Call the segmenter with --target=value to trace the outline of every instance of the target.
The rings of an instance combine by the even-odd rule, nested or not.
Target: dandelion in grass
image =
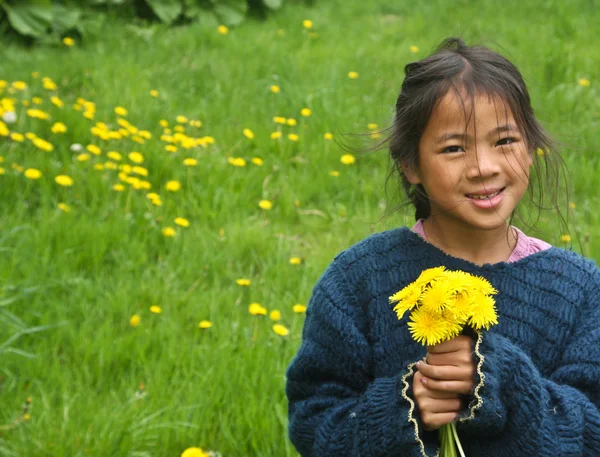
[[[222,35],[227,35],[229,32],[229,30],[227,26],[223,25],[219,25],[217,29],[218,33]]]
[[[201,320],[198,325],[200,329],[208,329],[212,327],[213,326],[212,322],[211,322],[207,320]]]
[[[289,335],[290,332],[288,328],[281,324],[275,324],[272,326],[272,330],[278,335],[283,337]]]
[[[359,73],[355,71],[351,71],[348,73],[348,77],[351,79],[358,79],[359,77]]]
[[[580,78],[578,81],[578,84],[582,87],[588,87],[591,85],[591,81],[588,79],[584,78]]]
[[[299,136],[296,134],[291,133],[291,134],[288,135],[288,139],[291,141],[295,142],[299,140]]]
[[[263,164],[263,159],[257,157],[253,157],[251,160],[252,163],[257,166],[262,166]]]
[[[54,146],[49,142],[40,138],[37,137],[32,140],[33,145],[39,149],[43,150],[47,152],[50,152],[54,150]]]
[[[196,159],[192,158],[187,158],[183,160],[183,164],[188,167],[198,166],[198,162]]]
[[[561,241],[562,242],[566,244],[571,242],[571,236],[567,234],[563,234],[565,235],[561,235],[560,239]]]
[[[112,188],[114,191],[119,192],[123,192],[125,190],[125,186],[121,184],[114,184]]]
[[[13,81],[11,85],[12,88],[18,91],[23,91],[27,89],[28,87],[27,83],[23,81]]]
[[[327,140],[333,140],[333,134],[329,132],[326,132],[324,135],[324,139]]]
[[[270,87],[270,91],[273,93],[280,93],[281,90],[279,86],[277,85],[271,85]]]
[[[284,117],[279,116],[275,116],[272,121],[278,124],[286,124],[286,118]]]
[[[170,238],[175,237],[176,233],[176,230],[172,227],[166,227],[162,229],[162,235],[165,237]]]
[[[354,155],[350,154],[345,154],[340,157],[340,162],[345,165],[349,165],[354,164],[356,159],[355,159]]]
[[[5,175],[6,173],[6,172],[5,168],[1,167],[0,168],[0,175]]]
[[[258,303],[255,302],[250,304],[248,310],[251,315],[267,315],[267,311],[265,307],[264,307]]]
[[[419,52],[419,47],[414,45],[411,45],[409,49],[411,53],[415,53],[415,54]]]
[[[190,226],[190,223],[188,219],[182,217],[178,217],[174,219],[174,223],[179,226],[186,228]]]
[[[42,174],[40,170],[33,168],[29,168],[25,170],[24,175],[27,178],[32,180],[36,180],[42,178]]]
[[[309,117],[312,113],[311,109],[307,108],[303,108],[301,111],[301,115],[304,117]]]
[[[16,132],[12,132],[10,135],[10,137],[13,141],[18,142],[23,142],[25,138],[23,134]]]
[[[135,327],[139,326],[141,322],[141,318],[139,314],[135,314],[132,316],[131,317],[129,322],[131,327]]]
[[[49,97],[52,104],[59,108],[61,108],[64,106],[64,102],[58,97],[56,96]]]
[[[75,41],[73,38],[69,37],[64,37],[62,41],[65,46],[70,47],[74,46],[75,42]]]
[[[51,128],[51,132],[55,134],[59,134],[67,132],[67,128],[65,124],[61,122],[57,122],[53,124]]]
[[[165,186],[166,190],[170,191],[171,192],[178,192],[181,188],[181,184],[180,182],[175,180],[170,180],[172,181],[168,181]]]
[[[301,314],[306,312],[307,308],[304,304],[295,304],[292,306],[292,310],[296,313]]]
[[[576,208],[576,204],[573,202],[569,202],[569,207],[570,209],[574,209]]]
[[[250,139],[254,139],[255,135],[254,135],[253,131],[248,128],[246,128],[243,130],[243,134],[246,138]]]
[[[286,120],[286,124],[289,126],[296,126],[297,124],[297,120],[293,118],[290,118]]]
[[[128,110],[125,108],[121,106],[118,106],[114,108],[114,113],[119,116],[124,117],[128,115]]]
[[[62,203],[58,203],[57,206],[60,210],[66,213],[67,213],[71,212],[71,208],[65,203],[61,202]]]
[[[236,284],[237,284],[240,286],[247,287],[251,285],[251,279],[241,278],[236,280]]]
[[[102,151],[101,150],[98,146],[91,144],[86,147],[86,148],[89,152],[95,155],[101,155]]]
[[[33,97],[32,99],[32,103],[38,105],[44,104],[43,103],[43,99],[39,97]]]
[[[241,158],[232,157],[228,158],[228,163],[236,167],[245,167],[246,165],[246,160],[242,158]]]
[[[150,92],[149,92],[151,96],[156,98],[157,97],[159,96],[159,92],[160,91],[152,89],[154,90],[150,90]]]
[[[137,164],[140,164],[144,162],[144,156],[139,152],[138,152],[135,151],[128,154],[128,158],[133,162]]]
[[[333,177],[338,177],[340,176],[340,172],[337,170],[331,170],[330,172],[329,170],[329,175]]]
[[[271,133],[270,136],[271,139],[280,139],[282,136],[282,132],[276,131]]]
[[[73,185],[73,179],[67,175],[59,175],[55,177],[55,182],[61,186],[65,187],[69,187]]]
[[[303,21],[303,27],[306,29],[311,29],[313,28],[313,24],[312,20],[306,19],[304,20]]]
[[[158,314],[162,313],[162,309],[161,307],[156,305],[153,305],[149,307],[150,312],[155,313],[153,314]]]
[[[289,263],[292,265],[300,265],[302,263],[302,259],[298,257],[292,257],[289,259]]]
[[[178,148],[176,146],[172,145],[166,145],[165,148],[166,151],[172,153],[174,153],[178,151]]]
[[[271,201],[267,200],[260,200],[258,204],[259,207],[264,210],[271,210],[273,205]]]
[[[277,322],[277,321],[281,320],[281,312],[278,310],[272,310],[269,314],[269,318],[273,321]]]
[[[190,121],[189,120],[186,116],[180,115],[179,114],[176,118],[176,122],[182,124],[186,124]]]

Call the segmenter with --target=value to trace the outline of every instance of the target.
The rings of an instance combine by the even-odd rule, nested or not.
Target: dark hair
[[[433,110],[450,89],[455,90],[465,105],[464,94],[472,101],[475,96],[483,94],[499,98],[512,113],[532,156],[534,169],[528,191],[532,203],[539,209],[545,209],[543,180],[555,183],[547,190],[554,190],[551,200],[561,216],[561,220],[565,222],[559,207],[558,200],[561,177],[566,178],[564,163],[555,150],[555,143],[536,119],[526,85],[520,72],[508,59],[484,46],[467,46],[460,38],[448,38],[442,42],[436,52],[422,60],[405,65],[405,77],[395,107],[395,114],[389,137],[380,144],[389,144],[390,156],[394,164],[392,173],[398,172],[403,190],[415,209],[415,219],[427,218],[430,213],[429,199],[422,185],[411,185],[402,170],[403,166],[418,170],[419,143]]]

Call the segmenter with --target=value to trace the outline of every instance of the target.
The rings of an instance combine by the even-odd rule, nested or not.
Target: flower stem
[[[460,442],[456,428],[456,424],[454,422],[450,424],[451,431],[453,435],[454,441],[455,442],[461,457],[465,457],[465,455]]]

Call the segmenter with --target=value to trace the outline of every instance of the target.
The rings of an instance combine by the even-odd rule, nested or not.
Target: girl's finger
[[[463,407],[463,403],[461,399],[457,398],[451,399],[424,399],[422,404],[422,408],[426,408],[428,412],[437,413],[450,413],[448,412],[456,413],[460,411]]]
[[[458,417],[458,413],[428,413],[422,415],[422,419],[424,423],[424,428],[429,431],[438,429],[442,426],[453,422]]]
[[[473,382],[457,381],[441,381],[424,377],[420,381],[429,389],[441,392],[448,392],[457,394],[468,395],[470,394],[473,386]]]
[[[427,363],[422,361],[417,364],[418,371],[424,376],[428,378],[440,380],[451,381],[449,380],[466,381],[472,379],[474,373],[472,368],[468,368],[445,365],[444,366],[430,365]]]

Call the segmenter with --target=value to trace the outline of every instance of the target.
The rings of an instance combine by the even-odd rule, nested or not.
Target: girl
[[[516,208],[526,194],[536,199],[535,187],[530,184],[530,170],[551,174],[552,143],[534,116],[526,86],[519,71],[503,57],[483,47],[467,47],[460,39],[449,39],[429,58],[407,65],[389,143],[390,151],[406,193],[416,209],[416,225],[373,235],[337,255],[315,286],[308,308],[301,347],[286,373],[290,438],[302,456],[386,456],[435,456],[438,450],[437,428],[454,421],[466,456],[600,456],[600,271],[593,261],[530,237],[510,224]],[[398,321],[388,297],[415,280],[424,269],[440,266],[484,277],[499,291],[496,300],[499,324],[475,339],[465,334],[426,349],[413,341],[405,321]]]

